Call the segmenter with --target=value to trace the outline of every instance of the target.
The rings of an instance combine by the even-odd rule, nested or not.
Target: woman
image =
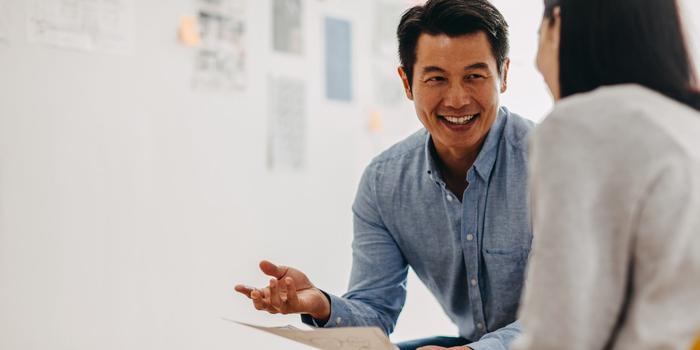
[[[541,27],[537,63],[556,101],[554,109],[533,135],[531,146],[531,194],[535,237],[520,314],[524,333],[514,346],[517,350],[534,349],[689,349],[700,327],[700,97],[685,41],[677,4],[672,0],[545,0],[545,12]]]

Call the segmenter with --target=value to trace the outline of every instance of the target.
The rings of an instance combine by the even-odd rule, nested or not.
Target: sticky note
[[[183,16],[180,21],[179,34],[179,38],[181,42],[187,46],[192,47],[198,46],[201,42],[200,34],[199,32],[197,18],[193,16]]]

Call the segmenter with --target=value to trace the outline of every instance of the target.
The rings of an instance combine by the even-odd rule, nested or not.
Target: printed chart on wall
[[[133,27],[134,21],[133,12],[134,0],[30,0],[27,16],[27,35],[29,42],[49,45],[58,47],[115,54],[130,54],[133,49]]]
[[[306,89],[304,81],[290,78],[278,77],[269,77],[268,82],[269,97],[267,161],[268,169],[272,171],[285,170],[299,171],[305,168],[306,158]]]
[[[198,39],[200,43],[195,59],[195,66],[192,81],[193,88],[197,90],[244,90],[247,79],[247,55],[245,43],[246,36],[245,13],[245,0],[198,0],[198,27],[200,31]]]
[[[373,4],[375,6],[372,43],[373,50],[372,65],[372,71],[374,94],[376,103],[382,106],[391,107],[403,101],[403,91],[399,80],[396,73],[398,44],[396,38],[396,30],[401,16],[407,5],[396,2],[377,1]]]
[[[275,51],[293,54],[301,54],[303,50],[302,19],[302,5],[301,0],[273,0],[273,47]]]
[[[9,10],[8,5],[6,0],[0,0],[0,43],[7,42],[9,39],[9,17],[8,19]]]
[[[345,20],[329,17],[325,18],[326,78],[326,97],[331,100],[343,101],[348,102],[352,100],[352,50],[351,23]]]

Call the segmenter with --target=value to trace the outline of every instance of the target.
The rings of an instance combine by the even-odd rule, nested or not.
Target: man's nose
[[[471,95],[468,90],[461,84],[455,83],[451,83],[444,97],[444,106],[449,108],[460,109],[466,106],[471,103]]]

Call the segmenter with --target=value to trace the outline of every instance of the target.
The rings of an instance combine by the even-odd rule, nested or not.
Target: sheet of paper
[[[9,7],[6,0],[0,0],[0,42],[8,41],[9,37]]]
[[[408,8],[407,4],[395,1],[384,0],[374,1],[374,20],[372,40],[373,49],[372,52],[372,79],[374,102],[383,107],[393,107],[404,103],[404,93],[402,88],[402,84],[396,73],[396,67],[400,66],[396,53],[398,50],[398,44],[396,36],[396,28],[404,11]]]
[[[256,329],[295,341],[312,347],[317,349],[328,350],[395,350],[397,349],[389,340],[379,328],[373,327],[351,327],[329,328],[309,330],[301,330],[291,326],[277,327],[266,327],[249,324],[224,318],[224,320]]]
[[[244,0],[197,0],[199,15],[196,23],[200,33],[197,40],[201,41],[198,45],[199,49],[195,57],[195,64],[192,82],[194,90],[244,90],[247,82],[247,68],[246,27],[245,22],[246,8]],[[190,26],[194,26],[194,22]]]
[[[302,17],[302,4],[301,0],[274,0],[273,5],[273,47],[275,51],[296,54],[301,54],[303,50]]]
[[[351,33],[352,27],[350,22],[342,19],[327,17],[325,20],[325,44],[326,86],[326,97],[331,100],[342,101],[348,102],[352,100],[352,76],[351,47]]]
[[[129,54],[133,49],[133,0],[31,0],[28,10],[27,23],[27,35],[30,42],[88,51],[96,51],[117,54]]]
[[[307,144],[306,135],[307,122],[306,111],[306,87],[304,81],[285,77],[270,77],[268,81],[269,98],[268,113],[268,146],[267,159],[268,169],[272,171],[283,170],[299,171],[304,169],[306,164],[306,148]]]

